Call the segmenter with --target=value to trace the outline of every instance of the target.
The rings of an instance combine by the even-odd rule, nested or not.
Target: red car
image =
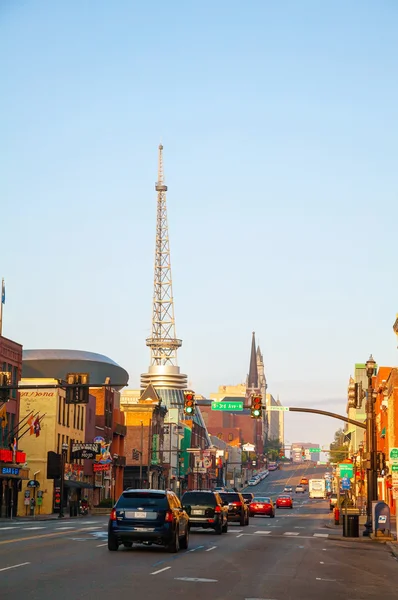
[[[249,513],[251,517],[258,515],[267,515],[272,518],[275,516],[274,506],[272,500],[268,497],[254,497],[249,506]]]
[[[287,495],[281,495],[277,498],[276,503],[276,507],[279,508],[289,508],[293,509],[293,502],[291,496]]]

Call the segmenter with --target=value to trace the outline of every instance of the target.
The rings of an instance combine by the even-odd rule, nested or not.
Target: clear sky
[[[275,1],[102,1],[2,0],[0,7],[0,53],[1,59],[0,137],[1,275],[7,280],[3,333],[28,348],[75,348],[107,354],[130,372],[130,384],[136,388],[150,361],[145,339],[150,333],[155,233],[157,149],[160,139],[164,145],[177,333],[185,341],[179,355],[180,366],[196,392],[206,395],[221,385],[242,382],[248,371],[251,333],[254,329],[264,355],[270,392],[286,405],[320,406],[335,411],[345,411],[347,383],[355,362],[366,361],[371,351],[379,364],[397,365],[397,348],[392,326],[398,307],[397,258],[398,174],[398,3],[394,0]],[[330,443],[339,421],[294,414],[286,416],[286,439]]]

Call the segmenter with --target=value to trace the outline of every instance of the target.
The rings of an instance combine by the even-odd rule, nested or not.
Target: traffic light
[[[262,397],[260,394],[256,394],[252,396],[251,409],[251,417],[257,419],[261,418],[262,412]]]
[[[87,385],[89,382],[89,373],[68,373],[66,380],[68,387],[66,387],[66,404],[88,404],[89,400],[89,387],[80,387],[83,385]]]
[[[184,391],[184,414],[188,416],[194,416],[195,412],[195,407],[194,392],[190,391]]]
[[[11,385],[12,377],[11,372],[7,372],[3,371],[5,372],[0,372],[0,386],[3,387]],[[4,389],[5,390],[0,390],[0,402],[3,403],[8,402],[9,398],[10,390]]]
[[[377,470],[381,472],[386,470],[386,457],[385,453],[381,452],[378,452],[377,455]]]

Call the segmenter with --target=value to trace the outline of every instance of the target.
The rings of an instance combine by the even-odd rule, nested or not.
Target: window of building
[[[60,453],[60,449],[61,437],[60,433],[58,433],[57,446],[57,451],[58,455]]]
[[[79,429],[80,423],[80,415],[81,409],[80,405],[78,405],[77,414],[77,419],[76,428]]]
[[[228,440],[231,441],[233,440],[233,433],[229,433],[228,436]]]
[[[66,421],[66,401],[64,397],[63,399],[63,412],[62,425],[64,425],[65,427]]]
[[[74,404],[73,408],[74,412],[73,419],[73,428],[76,428],[76,404]]]
[[[223,434],[221,432],[217,434],[218,439],[222,439],[223,438]]]
[[[84,406],[82,406],[81,409],[81,427],[80,427],[83,432],[84,426]]]
[[[61,418],[62,404],[62,400],[61,396],[58,396],[58,423],[61,424]]]
[[[70,425],[70,405],[66,405],[67,417],[67,427],[71,426]]]
[[[18,367],[14,366],[13,368],[12,375],[12,383],[15,385],[19,384],[18,383]],[[17,396],[17,389],[13,389],[12,392],[12,396],[15,400]]]

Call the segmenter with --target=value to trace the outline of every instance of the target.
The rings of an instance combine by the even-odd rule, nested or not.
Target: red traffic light
[[[193,401],[194,397],[192,393],[186,393],[185,396],[185,400],[188,401]]]

